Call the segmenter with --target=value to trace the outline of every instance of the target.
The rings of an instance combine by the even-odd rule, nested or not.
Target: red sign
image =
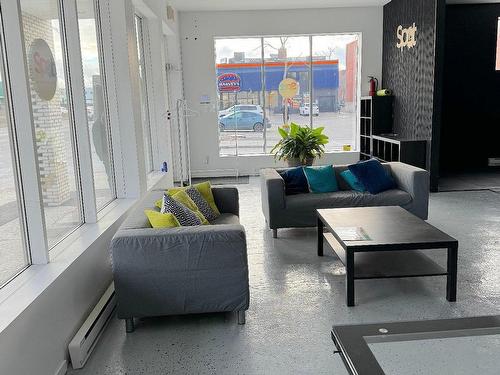
[[[219,75],[217,79],[217,83],[218,91],[221,92],[239,92],[240,90],[241,80],[239,75],[235,73],[225,73],[220,75]]]

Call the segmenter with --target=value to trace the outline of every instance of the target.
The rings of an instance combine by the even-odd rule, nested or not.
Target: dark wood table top
[[[378,251],[446,248],[459,245],[457,240],[438,229],[399,206],[387,206],[383,207],[369,207],[322,209],[316,210],[319,217],[344,250],[363,251]],[[371,239],[366,241],[343,241],[335,231],[335,227],[361,227]]]

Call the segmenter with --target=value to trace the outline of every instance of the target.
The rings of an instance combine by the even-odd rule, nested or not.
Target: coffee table
[[[398,206],[387,206],[383,207],[369,207],[349,208],[317,209],[317,250],[318,256],[323,256],[323,241],[327,241],[346,268],[346,300],[347,306],[354,306],[355,302],[354,280],[366,279],[441,276],[447,276],[446,299],[451,302],[456,301],[458,241],[435,227]],[[447,266],[445,270],[420,250],[434,250],[437,249],[447,249]],[[346,228],[362,229],[370,238],[362,240],[352,240],[342,239],[339,233],[345,233]]]

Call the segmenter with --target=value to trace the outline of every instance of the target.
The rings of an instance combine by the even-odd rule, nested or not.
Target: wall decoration
[[[51,49],[45,40],[37,38],[31,44],[28,59],[31,78],[34,91],[37,93],[42,100],[49,101],[54,97],[57,86],[57,72],[54,58]]]
[[[409,49],[415,47],[417,42],[416,39],[417,28],[414,21],[411,27],[405,28],[401,25],[397,26],[396,35],[398,41],[396,47],[402,50],[406,47]]]

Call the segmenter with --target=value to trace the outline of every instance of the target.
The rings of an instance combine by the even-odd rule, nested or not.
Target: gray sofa
[[[335,171],[340,191],[335,192],[318,194],[310,193],[294,195],[285,195],[285,188],[284,181],[276,169],[264,169],[260,171],[261,181],[262,209],[269,228],[273,230],[273,237],[277,238],[277,230],[281,228],[302,227],[311,227],[316,226],[317,220],[315,210],[321,208],[360,207],[367,206],[383,206],[398,205],[419,217],[425,220],[428,215],[429,187],[429,173],[425,170],[399,162],[384,163],[384,168],[390,172],[398,185],[397,189],[385,191],[375,195],[353,191],[339,174],[347,169],[347,165],[334,166]]]
[[[127,332],[134,331],[134,318],[197,313],[220,312],[238,312],[238,324],[245,324],[245,312],[249,306],[249,288],[246,238],[244,228],[239,223],[238,189],[231,187],[212,188],[215,201],[222,215],[209,225],[160,229],[153,229],[143,211],[154,207],[154,202],[163,196],[164,190],[151,191],[138,203],[116,233],[111,243],[111,251],[118,318],[125,319]]]

